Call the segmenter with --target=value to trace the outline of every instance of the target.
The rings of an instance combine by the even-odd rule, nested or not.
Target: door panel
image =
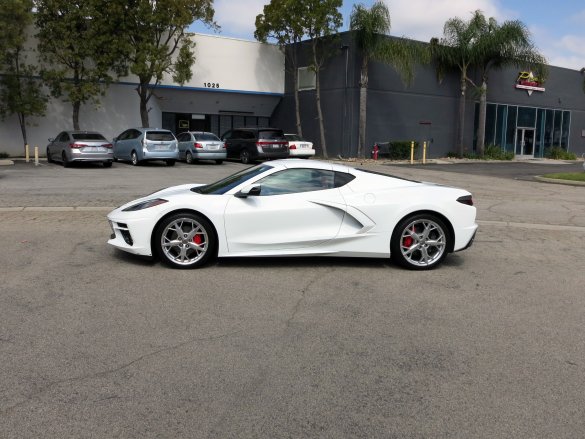
[[[246,198],[232,197],[227,205],[225,213],[225,226],[229,252],[232,253],[258,251],[297,249],[315,246],[334,238],[338,234],[345,212],[345,204],[338,188],[319,191],[268,196],[250,196]]]

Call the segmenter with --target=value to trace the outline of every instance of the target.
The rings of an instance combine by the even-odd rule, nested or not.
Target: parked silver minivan
[[[121,160],[129,161],[135,166],[145,161],[160,160],[165,161],[168,166],[173,166],[178,158],[178,143],[172,131],[155,128],[132,128],[123,132],[118,136],[113,139],[113,143],[114,161]]]

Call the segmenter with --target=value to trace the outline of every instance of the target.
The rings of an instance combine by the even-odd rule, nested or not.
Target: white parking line
[[[585,227],[581,226],[554,225],[548,224],[543,224],[525,223],[505,221],[492,221],[479,220],[475,221],[480,225],[485,226],[498,226],[519,228],[532,229],[543,230],[564,231],[568,231],[585,232]]]

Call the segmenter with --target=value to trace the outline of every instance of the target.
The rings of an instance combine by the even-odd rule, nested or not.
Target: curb
[[[0,159],[0,166],[7,166],[14,165],[14,161],[12,160],[4,159]]]
[[[564,185],[575,186],[585,186],[585,182],[581,181],[570,180],[556,179],[549,178],[541,176],[534,176],[533,178],[538,181],[547,183]]]

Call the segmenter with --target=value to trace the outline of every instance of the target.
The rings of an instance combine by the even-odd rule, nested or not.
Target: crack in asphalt
[[[41,389],[27,396],[25,400],[1,410],[0,411],[0,415],[5,415],[18,408],[25,405],[33,399],[57,386],[66,383],[70,383],[104,377],[108,375],[113,374],[128,368],[137,363],[143,360],[157,355],[164,352],[168,352],[196,342],[212,341],[221,339],[241,333],[243,331],[235,331],[217,336],[201,338],[193,338],[175,345],[163,348],[143,355],[131,361],[114,368],[91,374],[54,381],[48,384]]]

